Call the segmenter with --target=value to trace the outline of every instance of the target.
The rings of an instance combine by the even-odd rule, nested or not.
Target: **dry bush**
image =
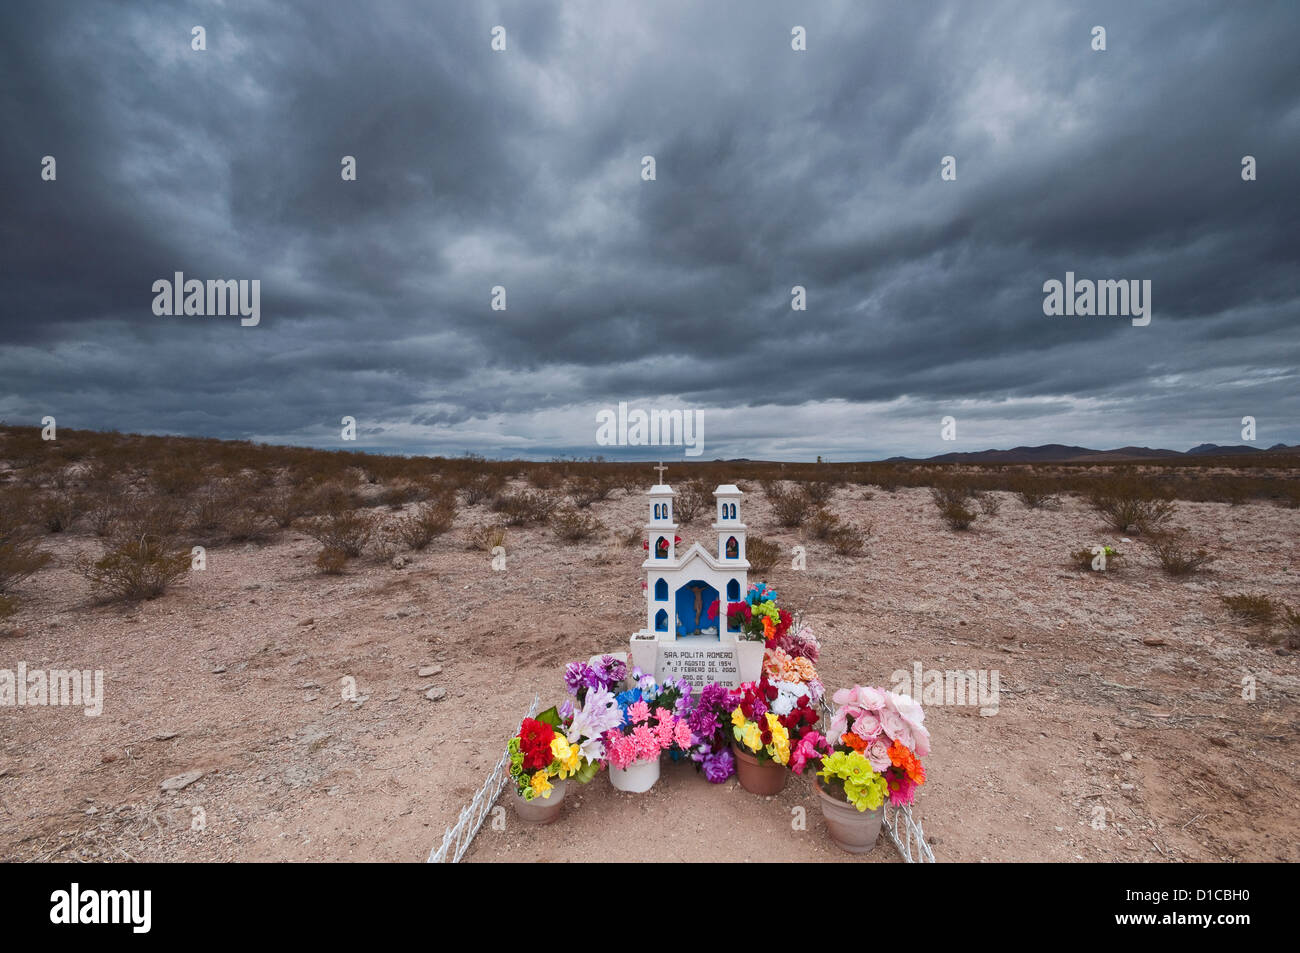
[[[976,493],[975,498],[979,504],[981,510],[985,516],[992,517],[996,516],[1000,511],[1002,503],[1001,498],[991,491]]]
[[[1036,509],[1054,506],[1060,504],[1060,499],[1053,491],[1053,484],[1045,478],[1034,474],[1023,474],[1012,479],[1010,484],[1013,492],[1022,505],[1029,509]]]
[[[1213,561],[1216,557],[1203,548],[1196,548],[1190,543],[1185,528],[1173,532],[1165,531],[1149,535],[1146,539],[1163,570],[1171,576],[1184,576],[1196,571]]]
[[[0,624],[2,624],[16,612],[17,608],[17,601],[12,597],[0,594]]]
[[[765,497],[770,501],[783,494],[784,491],[779,480],[763,479],[759,481]]]
[[[490,471],[470,475],[461,484],[461,489],[465,496],[466,505],[472,506],[493,498],[505,487],[505,479],[494,471]]]
[[[1286,647],[1291,650],[1300,649],[1300,612],[1285,604],[1282,608],[1282,615],[1281,619]]]
[[[837,484],[833,481],[822,479],[805,482],[802,487],[803,495],[815,506],[820,507],[831,501]]]
[[[96,560],[83,556],[76,563],[77,571],[89,580],[94,594],[106,601],[123,601],[132,602],[154,598],[164,593],[170,585],[189,571],[191,563],[190,552],[174,549],[158,537],[144,535],[137,539],[123,541]]]
[[[151,497],[132,497],[125,500],[117,509],[115,517],[110,523],[108,537],[113,545],[119,546],[148,537],[160,540],[165,544],[174,543],[186,521],[186,507],[179,500]]]
[[[746,556],[749,563],[751,572],[761,575],[765,574],[771,570],[780,556],[780,546],[776,543],[754,535],[746,540]]]
[[[1159,533],[1175,513],[1177,507],[1155,487],[1131,473],[1117,473],[1096,482],[1089,490],[1087,496],[1089,504],[1103,516],[1110,528],[1123,533],[1129,525],[1136,525],[1144,533]]]
[[[603,524],[591,514],[582,512],[575,508],[566,508],[558,511],[551,517],[551,527],[557,538],[565,542],[580,542],[588,539],[605,530]]]
[[[569,488],[569,495],[572,499],[575,507],[582,509],[590,507],[593,503],[605,500],[618,485],[613,479],[602,476],[582,477],[573,480]]]
[[[775,517],[779,526],[787,528],[800,527],[812,511],[812,504],[807,495],[800,489],[795,489],[788,492],[782,491],[770,497]]]
[[[400,510],[406,504],[420,501],[427,498],[428,492],[427,488],[419,484],[405,481],[400,481],[390,486],[386,486],[376,497],[376,502],[393,510]]]
[[[316,555],[315,564],[321,573],[327,575],[342,575],[349,555],[341,549],[327,545]]]
[[[543,492],[521,491],[521,492],[499,494],[493,500],[490,508],[501,515],[506,526],[519,526],[547,521],[557,505],[556,499]]]
[[[46,531],[52,534],[59,533],[70,529],[75,521],[83,514],[86,507],[85,498],[78,494],[62,490],[59,490],[42,496],[37,503],[38,518]]]
[[[311,518],[303,527],[304,532],[322,544],[325,549],[337,550],[351,558],[360,557],[375,528],[375,521],[373,515],[352,510],[340,510],[327,515]]]
[[[332,482],[315,486],[302,501],[302,514],[323,515],[332,515],[343,511],[357,509],[362,502],[358,493],[338,483]]]
[[[854,557],[863,555],[872,531],[872,525],[861,528],[852,524],[845,524],[834,529],[829,536],[829,541],[835,553],[841,556]]]
[[[706,483],[698,478],[684,482],[677,491],[673,504],[673,513],[682,524],[690,524],[709,506],[712,495]]]
[[[274,489],[265,499],[263,506],[264,511],[275,524],[282,529],[291,526],[295,520],[306,512],[307,504],[296,487],[287,486]]]
[[[1071,552],[1069,559],[1070,565],[1086,571],[1093,571],[1093,562],[1097,557],[1090,547]],[[1122,553],[1110,547],[1106,547],[1105,560],[1105,571],[1111,571],[1119,568],[1124,558]]]
[[[419,504],[415,511],[400,522],[396,529],[396,535],[405,545],[415,550],[423,550],[437,537],[445,533],[452,527],[456,514],[456,502],[454,496],[445,496],[437,500]]]
[[[839,518],[824,508],[818,508],[806,522],[806,528],[814,539],[823,540],[829,539],[839,526]]]
[[[977,514],[968,505],[973,501],[974,491],[964,480],[954,479],[936,483],[931,489],[931,496],[941,516],[950,528],[957,531],[967,530],[977,518]]]
[[[273,528],[273,520],[264,510],[254,503],[236,506],[228,515],[224,529],[227,538],[234,542],[250,542],[264,540],[270,535]]]
[[[467,548],[473,550],[479,550],[490,553],[495,547],[504,546],[507,538],[507,529],[503,526],[486,525],[474,528],[467,536]]]
[[[1220,601],[1232,614],[1259,625],[1267,627],[1277,618],[1279,608],[1284,608],[1267,596],[1238,594],[1221,597]]]
[[[51,558],[49,554],[39,551],[36,546],[36,532],[28,517],[28,506],[31,496],[24,491],[7,490],[0,494],[0,595],[5,593],[48,563]]]
[[[563,481],[563,476],[558,468],[547,466],[537,466],[526,471],[525,478],[530,485],[539,490],[547,490],[557,488]]]
[[[183,497],[198,489],[204,482],[204,478],[199,467],[184,464],[174,463],[155,466],[151,471],[149,477],[150,482],[158,493],[166,496]]]

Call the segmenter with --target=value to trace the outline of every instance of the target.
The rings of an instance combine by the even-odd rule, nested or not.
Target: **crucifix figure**
[[[660,461],[659,465],[654,468],[659,474],[659,483],[663,485],[663,474],[667,469],[662,463],[662,461]]]
[[[700,618],[702,607],[702,594],[704,590],[703,586],[696,585],[688,588],[695,594],[694,601],[695,625],[694,634],[699,634],[701,629]]]

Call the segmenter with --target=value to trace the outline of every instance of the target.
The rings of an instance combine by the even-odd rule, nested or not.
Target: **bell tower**
[[[671,487],[662,482],[665,468],[661,463],[656,469],[659,473],[660,482],[651,488],[647,495],[649,499],[649,520],[645,526],[649,544],[646,566],[671,565],[676,561],[676,532],[678,525],[674,522],[673,511],[673,498],[675,494]]]
[[[718,534],[717,557],[723,564],[748,566],[745,547],[746,527],[740,517],[740,500],[743,494],[735,485],[719,485],[714,492],[716,503],[714,529]]]

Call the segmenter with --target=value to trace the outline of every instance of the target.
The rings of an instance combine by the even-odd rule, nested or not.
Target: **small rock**
[[[1142,640],[1144,645],[1153,647],[1166,645],[1166,643],[1164,639],[1157,637],[1147,637]]]
[[[163,741],[170,740],[177,737],[178,733],[174,731],[165,731],[157,733],[153,736],[153,740],[158,741]]]
[[[310,617],[305,619],[298,622],[297,625],[303,627],[308,626],[314,624],[315,620],[313,617]]]
[[[214,667],[211,671],[212,674],[221,674],[227,672],[227,667],[223,665]]]
[[[1131,752],[1125,751],[1120,756],[1123,761],[1127,762],[1132,760],[1133,756]]]
[[[1225,738],[1215,736],[1211,736],[1209,740],[1212,745],[1225,748],[1230,747],[1229,741]]]
[[[160,787],[164,792],[173,793],[180,791],[202,777],[204,772],[200,770],[192,770],[162,781]]]
[[[398,554],[393,557],[391,564],[392,568],[399,570],[406,568],[409,563],[408,558],[403,554]]]
[[[447,692],[445,688],[437,687],[432,687],[425,693],[425,697],[430,700],[439,701],[446,697]]]
[[[438,665],[427,665],[421,667],[418,671],[418,677],[431,677],[442,673],[442,666]]]

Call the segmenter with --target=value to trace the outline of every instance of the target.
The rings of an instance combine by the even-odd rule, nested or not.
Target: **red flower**
[[[549,765],[553,759],[551,748],[551,743],[555,735],[553,727],[536,719],[526,718],[523,722],[519,736],[520,740],[520,749],[524,756],[523,768],[533,773]]]
[[[705,617],[712,620],[717,618],[719,609],[719,600],[714,600],[709,606]]]

